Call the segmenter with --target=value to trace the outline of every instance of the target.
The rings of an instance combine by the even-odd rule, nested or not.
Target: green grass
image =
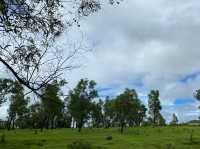
[[[200,149],[200,127],[168,127],[158,128],[144,127],[142,128],[132,128],[126,129],[124,134],[120,134],[119,130],[117,128],[113,129],[85,129],[80,133],[77,132],[77,130],[67,129],[46,130],[43,132],[38,131],[38,133],[35,133],[35,130],[14,130],[12,131],[0,130],[0,141],[2,134],[5,134],[5,141],[7,142],[0,143],[0,149],[67,149],[67,145],[72,142],[76,140],[83,140],[87,141],[97,148],[102,149]],[[112,135],[113,140],[106,140],[106,136]],[[193,132],[192,139],[191,136],[191,132]]]

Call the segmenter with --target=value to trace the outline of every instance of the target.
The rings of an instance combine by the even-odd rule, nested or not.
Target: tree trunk
[[[7,126],[8,132],[11,128],[11,120],[8,120]]]
[[[83,125],[83,120],[81,120],[81,121],[78,125],[78,132],[81,132],[81,129]]]
[[[15,127],[15,120],[13,118],[12,122],[13,120],[12,125],[12,129],[16,128]]]
[[[81,127],[78,127],[78,132],[81,132]]]
[[[124,123],[122,123],[121,126],[121,131],[120,129],[121,134],[123,134],[124,128]]]

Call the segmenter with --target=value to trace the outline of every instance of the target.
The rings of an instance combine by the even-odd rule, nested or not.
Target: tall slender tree
[[[177,125],[178,123],[178,118],[174,112],[172,116],[172,121],[169,123],[172,125]]]
[[[94,127],[98,128],[103,126],[103,111],[102,107],[103,105],[103,101],[101,100],[97,101],[99,102],[94,102],[92,103],[91,116],[93,127]]]
[[[103,118],[104,116],[103,120],[104,118],[104,126],[105,128],[114,127],[115,119],[115,114],[116,116],[114,107],[115,105],[115,100],[113,99],[109,99],[111,98],[107,96],[104,103],[103,108],[104,114]]]
[[[149,109],[149,113],[151,117],[153,125],[158,125],[159,120],[161,113],[160,115],[161,108],[162,110],[161,104],[159,98],[159,91],[157,90],[151,90],[151,91],[148,96],[149,98],[148,103]]]

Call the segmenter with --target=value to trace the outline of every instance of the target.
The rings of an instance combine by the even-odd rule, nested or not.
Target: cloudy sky
[[[199,104],[193,97],[194,91],[200,88],[200,7],[199,0],[149,0],[126,0],[116,7],[104,5],[102,10],[95,14],[82,20],[80,29],[84,36],[84,40],[93,50],[82,55],[78,60],[83,65],[78,69],[68,72],[65,76],[69,82],[69,87],[72,88],[80,78],[85,78],[94,79],[98,84],[98,88],[99,92],[102,97],[108,96],[116,96],[126,88],[132,88],[136,89],[142,101],[147,105],[147,95],[151,89],[160,89],[160,98],[163,108],[162,113],[169,122],[171,118],[172,113],[176,113],[182,122],[197,118],[200,114],[197,108]],[[5,115],[6,108],[0,108],[1,115]],[[68,35],[64,34],[61,40],[64,43]],[[78,32],[72,36],[79,37]]]

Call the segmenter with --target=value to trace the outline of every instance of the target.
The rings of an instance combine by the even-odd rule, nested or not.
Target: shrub
[[[69,149],[92,149],[91,145],[87,142],[81,141],[82,140],[78,140],[73,142],[66,147]]]
[[[112,140],[113,139],[111,135],[107,135],[109,136],[106,136],[106,140]]]
[[[5,135],[6,134],[1,134],[0,139],[0,144],[2,144],[6,142]]]

